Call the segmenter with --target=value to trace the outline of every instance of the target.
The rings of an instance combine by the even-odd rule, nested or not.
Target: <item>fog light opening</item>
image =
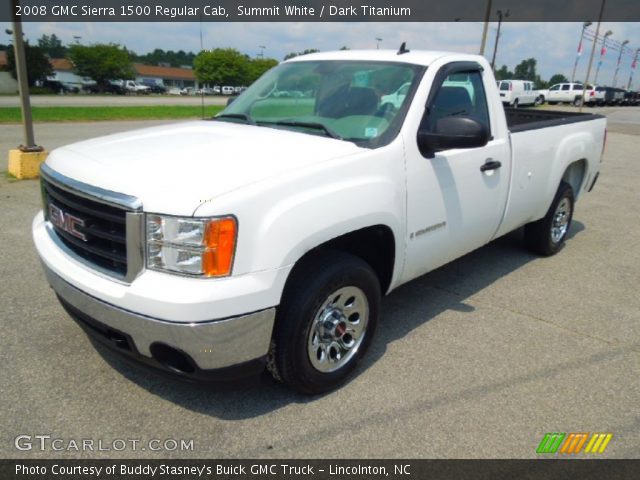
[[[150,346],[151,354],[155,360],[168,369],[176,373],[185,374],[191,374],[195,372],[196,368],[192,359],[186,354],[177,349],[162,343],[155,343]]]

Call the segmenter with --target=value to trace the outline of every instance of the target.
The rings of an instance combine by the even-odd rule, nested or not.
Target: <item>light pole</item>
[[[493,55],[491,65],[493,71],[495,71],[495,63],[500,35],[501,25],[503,18],[509,18],[509,10],[503,13],[501,9],[497,11],[498,19],[498,27],[495,42]]]
[[[583,50],[583,43],[584,35],[586,28],[593,24],[589,21],[583,23],[577,54],[572,74],[571,79],[571,83],[573,83],[575,78],[576,69]]]
[[[479,54],[484,55],[485,48],[489,21],[490,21],[490,13],[492,4],[492,0],[487,0],[487,6],[486,8],[482,35],[480,51]]]
[[[631,70],[627,88],[628,91],[631,87],[633,76],[635,70],[637,65],[638,57],[640,53],[640,48],[637,48],[635,54],[634,59],[631,66]]]
[[[616,88],[617,78],[618,74],[622,55],[625,47],[629,42],[629,40],[625,40],[621,45],[618,59],[612,83],[612,87]]]
[[[42,147],[37,146],[35,142],[28,83],[25,51],[24,47],[22,26],[21,22],[15,13],[17,10],[18,1],[14,0],[13,2],[13,43],[15,63],[21,103],[22,117],[24,130],[25,144],[20,146],[19,149],[24,152],[37,152],[42,151]]]
[[[594,81],[594,85],[597,85],[597,80],[601,66],[602,66],[604,57],[606,54],[606,44],[607,38],[613,34],[612,30],[608,30],[603,36],[602,47],[599,62],[597,67],[595,76]],[[597,35],[595,41],[593,42],[597,42]]]
[[[381,43],[383,39],[378,37],[375,38],[376,42],[376,49],[379,49],[380,41]]]
[[[600,10],[593,43],[585,80],[583,84],[583,89],[580,104],[579,110],[581,113],[584,105],[584,98],[586,93],[586,89],[589,82],[590,75],[598,37],[603,16],[606,2],[606,0],[602,0],[601,6]]]

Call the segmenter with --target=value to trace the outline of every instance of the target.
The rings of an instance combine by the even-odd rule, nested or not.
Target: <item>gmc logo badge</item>
[[[62,209],[50,203],[48,207],[49,220],[52,224],[70,234],[86,242],[87,240],[86,236],[81,232],[77,230],[77,226],[82,227],[86,224],[83,220],[63,211]]]

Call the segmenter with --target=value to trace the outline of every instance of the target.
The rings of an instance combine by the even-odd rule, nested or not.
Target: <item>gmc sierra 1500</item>
[[[41,171],[44,209],[33,221],[33,237],[50,284],[68,313],[93,337],[129,357],[191,379],[232,378],[268,367],[276,378],[303,392],[314,394],[332,389],[344,382],[371,343],[378,321],[381,296],[401,285],[524,225],[526,244],[535,251],[547,256],[559,251],[569,230],[575,201],[596,183],[605,139],[606,120],[598,115],[504,109],[489,65],[483,57],[456,53],[407,51],[345,51],[307,55],[290,60],[269,71],[213,119],[162,126],[85,141],[52,151]]]

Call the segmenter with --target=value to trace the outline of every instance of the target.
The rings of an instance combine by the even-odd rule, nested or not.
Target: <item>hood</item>
[[[47,164],[58,173],[93,186],[137,197],[141,200],[145,211],[182,215],[191,215],[200,203],[231,191],[325,161],[360,152],[362,148],[352,143],[305,133],[219,121],[195,121],[150,128],[107,136],[77,143],[54,150],[47,159]]]

